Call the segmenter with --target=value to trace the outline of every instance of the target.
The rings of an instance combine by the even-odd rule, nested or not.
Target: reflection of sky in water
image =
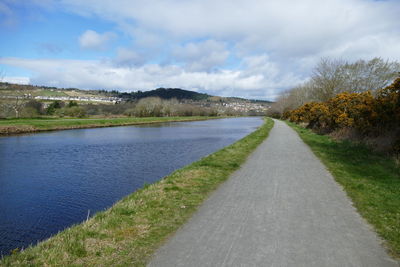
[[[92,214],[96,211],[105,209],[126,195],[148,183],[154,182],[175,170],[238,140],[256,129],[263,121],[259,118],[236,118],[180,123],[167,123],[156,125],[149,125],[61,131],[11,137],[0,137],[0,250],[4,255],[12,248],[25,246],[48,237],[62,229],[85,219],[89,209]]]

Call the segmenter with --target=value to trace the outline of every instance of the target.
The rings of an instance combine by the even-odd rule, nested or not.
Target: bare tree
[[[160,98],[156,97],[147,97],[149,98],[144,98],[139,100],[139,101],[135,107],[135,115],[141,117],[157,116],[161,116],[162,105],[162,101]]]
[[[346,90],[350,92],[361,92],[370,90],[373,91],[383,88],[389,85],[397,76],[397,74],[400,70],[400,64],[397,62],[393,62],[385,61],[380,58],[375,58],[369,61],[359,60],[351,64],[345,64],[343,67],[344,71],[343,71],[346,83]]]
[[[279,114],[283,114],[286,111],[294,109],[308,102],[315,101],[316,100],[313,94],[314,90],[314,85],[313,81],[309,81],[290,90],[282,92],[278,98],[276,102],[272,104],[271,108],[268,113],[275,116],[279,116]]]
[[[313,85],[313,96],[316,100],[320,101],[324,101],[334,96],[343,90],[344,86],[344,82],[345,78],[343,74],[343,66],[347,63],[342,60],[333,60],[326,58],[322,58],[314,69],[311,79]]]
[[[20,96],[16,96],[15,100],[11,105],[11,106],[15,113],[15,117],[18,118],[19,118],[20,114],[21,111],[25,104],[25,103],[22,98],[24,98]]]
[[[311,79],[313,83],[313,97],[319,101],[325,101],[339,93],[344,92],[354,92],[375,91],[388,85],[396,78],[397,74],[400,70],[400,64],[397,62],[393,62],[385,61],[380,58],[375,58],[369,61],[361,60],[351,63],[346,62],[342,60],[333,60],[324,58],[320,61],[314,70]]]
[[[23,97],[21,96],[15,96],[15,99],[10,102],[3,103],[1,108],[4,109],[11,109],[14,111],[16,119],[17,118],[19,118],[20,114],[21,111],[25,104],[25,101],[23,101]],[[5,72],[4,70],[0,70],[0,82],[2,82],[3,81],[5,76]]]

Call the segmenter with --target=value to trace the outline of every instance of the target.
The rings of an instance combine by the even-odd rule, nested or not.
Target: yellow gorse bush
[[[294,110],[289,111],[284,114],[284,118],[296,123],[307,123],[309,127],[322,132],[331,132],[339,129],[348,128],[352,128],[364,135],[378,133],[384,129],[400,132],[400,78],[397,78],[392,84],[378,91],[375,97],[371,92],[353,93],[345,92],[338,94],[334,97],[324,102],[313,102],[307,103]],[[394,145],[394,149],[400,151],[400,135]]]

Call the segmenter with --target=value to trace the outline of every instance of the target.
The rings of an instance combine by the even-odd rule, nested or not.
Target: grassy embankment
[[[152,123],[167,122],[186,121],[205,120],[215,118],[222,118],[220,117],[192,116],[194,117],[149,117],[143,118],[131,117],[109,118],[88,118],[84,119],[70,118],[64,118],[60,119],[54,118],[19,119],[8,119],[0,120],[0,135],[9,134],[28,133],[33,132],[57,130],[88,128],[107,127],[114,126],[135,125]]]
[[[44,242],[13,255],[5,257],[0,263],[0,265],[11,266],[17,265],[40,266],[45,265],[58,266],[75,265],[92,266],[96,265],[105,266],[143,266],[155,250],[159,246],[187,220],[208,195],[232,174],[245,161],[247,157],[268,135],[273,123],[272,119],[267,119],[265,124],[251,134],[231,145],[175,172],[156,183],[149,185],[125,198],[106,211],[97,213],[94,217],[79,225],[69,228]]]
[[[356,144],[346,141],[336,141],[328,136],[320,135],[316,134],[309,130],[292,123],[287,123],[296,130],[305,143],[309,145],[314,152],[324,163],[335,178],[337,182],[341,184],[359,212],[369,223],[373,225],[380,236],[387,241],[387,246],[390,253],[395,257],[400,258],[400,166],[391,158],[385,155],[375,152],[363,145]]]

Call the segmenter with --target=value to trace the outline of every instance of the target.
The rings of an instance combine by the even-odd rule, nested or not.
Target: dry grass
[[[393,153],[393,149],[395,146],[395,142],[399,139],[400,129],[381,129],[373,134],[365,135],[359,133],[356,129],[352,128],[341,128],[329,134],[330,137],[337,141],[343,141],[347,140],[353,142],[351,143],[356,143],[365,145],[377,152],[381,152],[391,154],[389,153]],[[301,124],[300,126],[304,128]]]

